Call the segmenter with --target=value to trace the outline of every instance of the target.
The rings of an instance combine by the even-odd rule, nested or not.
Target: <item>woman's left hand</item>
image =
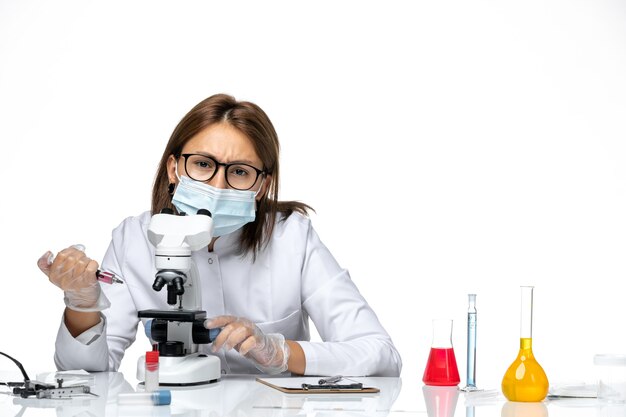
[[[252,360],[257,368],[266,374],[277,374],[287,370],[290,350],[283,335],[277,333],[269,334],[264,334],[254,323],[247,319],[233,316],[219,316],[203,322],[206,329],[223,328],[212,344],[211,350],[215,352],[222,348],[226,350],[235,349],[243,356]]]

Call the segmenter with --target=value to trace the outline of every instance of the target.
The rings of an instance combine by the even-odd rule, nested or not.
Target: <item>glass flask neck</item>
[[[452,339],[451,341],[453,321],[452,319],[433,319],[433,331],[432,348],[452,348]]]
[[[532,339],[532,330],[533,308],[533,291],[534,287],[530,286],[521,286],[521,308],[520,335],[520,339]]]
[[[532,338],[520,338],[520,350],[528,351],[532,351]]]

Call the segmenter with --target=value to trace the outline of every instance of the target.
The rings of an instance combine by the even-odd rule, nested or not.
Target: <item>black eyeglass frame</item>
[[[225,179],[228,185],[232,188],[241,191],[246,191],[251,189],[257,182],[260,175],[266,176],[267,172],[245,163],[241,163],[237,162],[233,163],[223,163],[218,161],[214,158],[210,156],[203,154],[190,153],[187,153],[179,155],[184,158],[184,168],[186,173],[192,180],[202,182],[207,182],[214,178],[218,171],[220,166],[223,166],[225,171]],[[216,168],[214,172],[208,179],[204,180],[198,180],[194,178],[188,173],[187,166],[188,156],[200,156],[211,160],[216,164]],[[228,177],[228,169],[232,166],[243,166],[251,168],[257,173],[256,177],[253,183],[249,188],[243,189],[235,187],[229,182]]]

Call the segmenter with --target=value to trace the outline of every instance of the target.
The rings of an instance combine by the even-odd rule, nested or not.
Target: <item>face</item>
[[[263,164],[256,152],[250,139],[244,134],[225,122],[211,125],[194,136],[185,144],[182,150],[182,154],[190,153],[207,155],[222,163],[242,163],[250,165],[259,169],[263,169]],[[168,161],[168,175],[170,183],[179,183],[176,174],[176,164],[178,164],[178,175],[186,175],[183,156],[176,160],[172,154]],[[224,189],[230,188],[226,180],[224,167],[220,167],[214,177],[206,183],[214,187]],[[271,176],[267,175],[263,182],[261,174],[250,191],[259,191],[256,197],[257,201],[261,199],[266,191],[271,180]]]

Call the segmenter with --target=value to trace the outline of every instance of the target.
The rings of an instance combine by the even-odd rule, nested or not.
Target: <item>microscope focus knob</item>
[[[193,343],[198,344],[205,344],[212,343],[217,337],[221,331],[221,328],[207,329],[204,326],[204,320],[195,320],[192,326],[192,337]]]
[[[167,321],[163,320],[155,319],[150,322],[150,333],[149,338],[156,342],[166,342],[168,333],[167,328]]]

